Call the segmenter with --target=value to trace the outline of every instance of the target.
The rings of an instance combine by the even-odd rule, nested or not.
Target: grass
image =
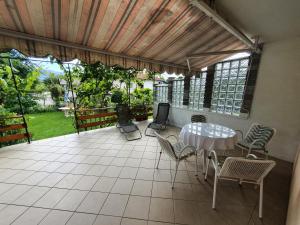
[[[63,112],[48,112],[44,113],[30,114],[26,115],[26,120],[28,124],[29,131],[32,135],[32,139],[34,140],[38,140],[53,137],[59,136],[76,132],[76,130],[73,125],[73,117],[65,117]]]

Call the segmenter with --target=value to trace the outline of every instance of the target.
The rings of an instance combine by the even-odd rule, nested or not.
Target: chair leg
[[[208,171],[211,159],[208,159],[208,163],[206,165],[205,176],[204,180],[205,178],[205,182],[207,179]]]
[[[159,164],[161,157],[162,151],[160,151],[160,153],[158,161],[156,168],[158,169]]]
[[[196,164],[196,168],[195,173],[196,171],[196,176],[198,176],[198,155],[196,150],[195,154],[195,158],[196,158],[195,162]]]
[[[262,218],[263,210],[263,179],[260,184],[260,188],[259,203],[259,216],[260,220]]]
[[[203,165],[202,170],[203,176],[205,174],[206,164],[207,152],[204,148],[203,150]]]
[[[176,177],[179,164],[179,161],[176,161],[176,166],[175,173],[172,183],[172,189],[174,189],[174,185]]]
[[[218,181],[217,176],[217,171],[215,170],[214,184],[213,195],[213,199],[212,208],[215,209],[216,208],[215,203],[216,205],[216,197],[217,185]]]

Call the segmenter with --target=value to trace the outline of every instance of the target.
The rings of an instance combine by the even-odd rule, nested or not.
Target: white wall
[[[277,129],[277,133],[269,147],[270,154],[276,157],[284,160],[293,161],[297,147],[300,141],[300,37],[288,40],[265,44],[261,60],[251,112],[249,118],[245,119],[208,112],[191,111],[186,109],[174,108],[171,109],[169,119],[171,124],[180,127],[190,122],[190,118],[193,113],[199,113],[207,115],[209,122],[221,124],[236,129],[242,129],[245,133],[253,122],[258,122]]]

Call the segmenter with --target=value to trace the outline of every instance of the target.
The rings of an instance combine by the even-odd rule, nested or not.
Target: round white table
[[[203,150],[204,155],[203,160],[203,169],[205,168],[207,151],[214,149],[215,151],[222,150],[229,150],[234,149],[234,146],[237,141],[237,136],[235,131],[227,127],[221,125],[210,123],[191,123],[184,126],[181,131],[179,137],[182,142],[186,145],[191,145],[197,148],[198,151]]]
[[[191,123],[184,126],[181,131],[179,136],[181,141],[187,145],[191,145],[199,149],[203,149],[208,150],[213,147],[214,150],[224,150],[233,149],[235,144],[237,140],[237,136],[235,131],[227,127],[221,125],[210,123]]]

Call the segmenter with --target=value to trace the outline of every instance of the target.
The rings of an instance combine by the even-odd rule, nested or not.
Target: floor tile
[[[83,176],[75,185],[74,187],[73,185],[73,189],[86,190],[91,190],[92,188],[99,178],[100,177],[92,176]]]
[[[80,212],[93,213],[98,214],[106,199],[107,199],[108,193],[94,192],[89,192],[85,198],[81,203],[79,207],[78,207],[76,211]]]
[[[139,168],[127,167],[123,167],[123,168],[119,176],[120,178],[124,178],[135,179],[138,169]]]
[[[41,222],[40,225],[65,225],[65,224],[69,219],[72,215],[73,214],[72,212],[56,210],[52,210]]]
[[[142,159],[140,166],[140,167],[147,168],[151,168],[151,169],[155,168],[156,162],[154,159]]]
[[[106,165],[110,165],[112,161],[112,160],[115,158],[111,157],[102,156],[97,162],[97,164]]]
[[[80,204],[85,197],[87,193],[87,191],[71,190],[60,200],[60,202],[53,208],[63,210],[75,211],[76,209]]]
[[[103,176],[112,177],[118,177],[121,172],[122,168],[123,167],[110,166],[109,165],[103,174]]]
[[[152,193],[152,197],[168,198],[172,198],[172,184],[169,182],[160,182],[154,181],[153,184]]]
[[[126,207],[124,215],[125,217],[143,219],[148,219],[149,208],[150,204],[150,197],[131,196],[130,196]]]
[[[74,213],[67,223],[65,224],[68,225],[92,225],[96,217],[96,215],[81,213]]]
[[[34,206],[39,207],[48,208],[52,208],[67,194],[68,190],[67,189],[63,189],[53,188],[48,192],[38,201],[34,204]]]
[[[22,206],[18,206],[10,205],[4,208],[0,211],[0,225],[7,225],[11,223],[16,219],[24,212],[26,211],[27,207]]]
[[[11,224],[14,225],[36,225],[47,215],[50,210],[49,209],[35,208],[30,208],[16,220]]]
[[[195,225],[200,224],[200,218],[199,213],[197,209],[198,205],[198,203],[193,201],[175,200],[174,203],[174,209],[175,219],[175,223],[186,224]]]
[[[13,202],[14,201],[30,189],[32,188],[32,186],[22,185],[15,185],[9,190],[4,193],[0,196],[0,203],[6,203],[8,204]]]
[[[11,189],[14,185],[15,187],[15,184],[12,184],[0,183],[0,195]]]
[[[93,165],[90,169],[86,174],[87,175],[101,176],[107,168],[106,166],[102,165]]]
[[[79,164],[72,170],[72,174],[80,174],[84,175],[87,174],[87,173],[91,168],[93,165],[83,164]]]
[[[173,202],[173,201],[174,200],[170,199],[152,198],[151,200],[149,216],[149,220],[159,221],[164,222],[174,222]]]
[[[207,225],[212,225],[216,224],[221,225],[229,225],[222,213],[223,212],[219,210],[215,210],[211,208],[211,203],[198,203],[198,208],[197,206],[198,213],[200,217],[200,224]]]
[[[120,158],[116,157],[112,160],[111,165],[118,166],[122,166],[120,167],[124,166],[127,160],[127,158]]]
[[[93,225],[120,225],[121,221],[121,217],[108,216],[102,215],[98,215]]]
[[[50,163],[46,165],[46,166],[41,169],[41,171],[49,172],[53,172],[63,165],[63,163],[59,162],[50,162]]]
[[[65,174],[53,173],[50,174],[50,175],[41,181],[38,185],[41,186],[53,187],[61,180],[66,176]]]
[[[122,216],[124,212],[129,196],[127,195],[114,194],[110,194],[104,204],[102,210],[101,208],[100,214],[116,216]]]
[[[95,191],[106,192],[110,192],[110,191],[114,185],[117,179],[117,178],[104,177],[100,177],[100,178],[93,187],[92,190]]]
[[[136,178],[136,179],[147,180],[153,180],[153,178],[154,170],[152,169],[139,168]]]
[[[56,172],[63,173],[69,173],[78,165],[75,163],[65,163],[57,169],[56,168]]]
[[[44,172],[36,172],[34,173],[30,176],[21,182],[21,184],[34,185],[36,185],[48,176],[49,176],[50,173]]]
[[[157,181],[162,181],[171,182],[171,175],[170,170],[168,170],[156,169],[154,173],[154,180]]]
[[[111,191],[111,193],[128,194],[130,194],[134,181],[135,180],[129,179],[120,179],[119,177],[115,183]]]
[[[33,188],[26,192],[21,196],[13,202],[13,204],[29,206],[33,205],[36,201],[37,201],[51,189],[47,187],[33,187]]]
[[[132,167],[139,167],[140,163],[141,163],[141,159],[132,158],[128,158],[125,164],[125,166]]]
[[[264,221],[259,219],[257,206],[258,196],[258,191],[246,185],[240,187],[234,182],[220,182],[218,187],[217,204],[217,210],[211,210],[213,179],[210,169],[207,183],[203,180],[203,176],[195,177],[195,161],[193,157],[187,159],[180,164],[174,190],[171,189],[171,180],[175,164],[167,155],[163,154],[160,161],[159,170],[155,169],[155,165],[160,149],[158,142],[155,138],[143,136],[142,140],[127,142],[117,128],[113,127],[84,132],[80,135],[74,134],[32,142],[30,145],[24,144],[1,148],[0,155],[0,200],[6,203],[0,204],[0,224],[14,222],[18,224],[35,224],[42,220],[42,224],[91,224],[95,220],[95,225],[116,225],[125,224],[136,225],[140,224],[155,225],[210,225],[214,224],[223,225],[245,225],[249,223],[259,225],[282,225],[285,221],[288,199],[289,183],[291,164],[279,161],[277,165],[265,181]],[[179,128],[168,127],[162,134],[179,133]],[[138,126],[143,130],[146,124],[142,122]],[[53,210],[52,207],[57,207],[68,210]],[[52,188],[56,185],[64,188]],[[170,168],[173,170],[171,175]]]
[[[152,181],[139,180],[135,180],[132,190],[131,195],[147,196],[151,196],[152,186]]]
[[[132,219],[128,218],[123,218],[121,222],[121,225],[147,225],[147,221],[143,220]]]
[[[0,178],[0,182],[4,182],[3,181],[7,182],[7,178],[8,179],[19,172],[19,170],[5,169],[1,174]]]
[[[55,185],[55,187],[60,188],[66,188],[70,189],[81,179],[82,175],[79,175],[67,174],[64,178]]]
[[[148,225],[173,225],[173,223],[157,222],[158,221],[148,221]]]
[[[37,162],[31,166],[25,169],[29,170],[33,170],[38,171],[50,163],[47,161],[39,161]]]
[[[6,180],[6,183],[13,183],[18,184],[22,182],[24,180],[30,176],[35,172],[31,171],[27,171],[23,170],[25,171],[20,171]]]

